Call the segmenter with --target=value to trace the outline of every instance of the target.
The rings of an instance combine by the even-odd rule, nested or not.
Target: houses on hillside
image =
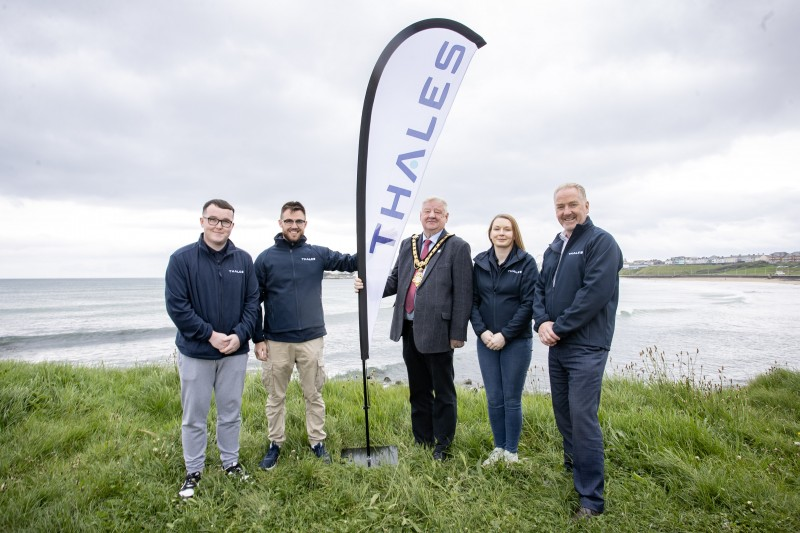
[[[696,265],[765,262],[773,264],[796,264],[800,263],[800,251],[790,253],[784,252],[776,252],[769,254],[752,254],[742,255],[699,257],[691,257],[679,256],[670,258],[666,260],[650,259],[652,260],[637,260],[630,262],[626,260],[624,268],[634,269],[657,265]]]

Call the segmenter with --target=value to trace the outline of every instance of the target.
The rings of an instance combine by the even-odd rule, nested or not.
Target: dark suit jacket
[[[430,260],[424,272],[423,280],[417,290],[414,315],[414,339],[417,350],[421,353],[436,353],[450,351],[450,339],[466,341],[468,323],[472,305],[472,264],[470,247],[467,242],[454,235],[448,239]],[[414,271],[410,237],[401,243],[397,260],[385,287],[384,296],[396,295],[390,337],[394,342],[401,339],[405,312],[404,303]],[[422,247],[418,241],[418,251]]]

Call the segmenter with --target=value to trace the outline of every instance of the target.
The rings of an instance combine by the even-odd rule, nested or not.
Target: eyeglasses
[[[304,226],[306,224],[306,220],[298,219],[293,220],[291,219],[286,219],[282,221],[282,223],[287,226],[296,225],[300,227]]]
[[[233,221],[225,219],[221,220],[215,217],[203,217],[211,227],[215,227],[220,224],[224,228],[231,228],[234,223]]]

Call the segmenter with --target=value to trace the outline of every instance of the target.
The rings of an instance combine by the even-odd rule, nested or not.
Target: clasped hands
[[[502,349],[505,345],[506,341],[502,333],[493,333],[486,329],[480,336],[481,341],[485,344],[487,348],[497,351]]]
[[[210,344],[224,355],[229,355],[234,353],[241,347],[241,342],[237,334],[233,333],[228,335],[213,331],[209,341]]]

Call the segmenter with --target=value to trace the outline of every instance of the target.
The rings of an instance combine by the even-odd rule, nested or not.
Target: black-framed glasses
[[[300,219],[294,219],[296,220],[288,219],[283,219],[283,224],[287,226],[296,225],[300,227],[304,226],[306,224],[306,220]]]
[[[215,217],[203,217],[211,227],[215,227],[220,224],[224,228],[230,228],[234,224],[233,221],[225,219],[219,219]]]

